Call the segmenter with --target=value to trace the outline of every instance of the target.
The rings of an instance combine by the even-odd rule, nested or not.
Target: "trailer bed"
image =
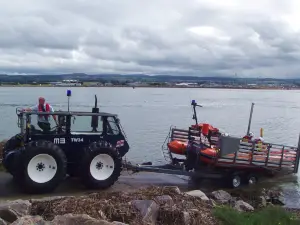
[[[282,169],[287,170],[293,173],[297,173],[299,165],[300,148],[286,145],[263,142],[261,145],[253,142],[244,142],[240,137],[222,136],[222,140],[220,141],[218,136],[211,136],[211,143],[214,145],[220,145],[220,151],[218,154],[211,157],[214,162],[213,166],[220,167],[231,167],[264,168],[268,168],[271,170],[280,170]],[[191,128],[188,130],[175,128],[171,127],[168,137],[168,142],[176,140],[187,144],[189,135],[193,137],[195,145],[200,143],[199,131]],[[170,152],[164,144],[163,147],[163,152],[166,160],[171,159],[171,163],[174,159],[174,154]],[[208,144],[207,137],[201,136],[202,143]]]

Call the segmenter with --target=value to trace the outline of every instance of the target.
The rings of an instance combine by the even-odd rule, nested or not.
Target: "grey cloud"
[[[26,1],[16,0],[12,2],[0,1],[0,73],[70,73],[74,72],[97,73],[143,73],[205,76],[210,75],[226,76],[236,73],[246,76],[264,76],[268,77],[297,76],[299,69],[298,63],[300,58],[300,40],[299,31],[292,29],[287,22],[283,20],[284,16],[297,15],[296,0],[284,2],[277,0],[252,1],[240,0],[229,0],[224,3],[220,1],[206,0],[183,1],[179,0],[156,0],[148,1],[132,0],[126,1],[108,0],[98,1],[68,0],[62,1],[30,0]],[[201,26],[208,27],[206,33],[198,33],[197,29],[189,29]]]

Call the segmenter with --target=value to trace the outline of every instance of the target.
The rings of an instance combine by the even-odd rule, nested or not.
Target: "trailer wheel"
[[[87,188],[96,189],[104,189],[108,188],[114,184],[118,179],[121,174],[122,166],[122,161],[118,153],[114,148],[108,147],[99,143],[95,142],[90,145],[86,150],[83,159],[80,172],[81,172],[81,178],[83,183]]]
[[[234,173],[230,175],[229,178],[229,186],[232,188],[236,188],[240,187],[242,183],[242,179],[240,174],[236,173]]]
[[[43,193],[52,192],[66,176],[66,170],[67,160],[65,155],[63,151],[56,145],[48,141],[38,141],[36,142],[31,142],[27,147],[26,145],[24,153],[22,156],[22,163],[16,168],[17,172],[16,171],[15,179],[19,184],[23,191],[30,193]]]
[[[247,184],[252,185],[256,184],[258,180],[257,176],[256,176],[253,174],[249,174],[247,177]]]

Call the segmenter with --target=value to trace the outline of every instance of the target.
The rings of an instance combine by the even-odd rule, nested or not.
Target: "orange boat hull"
[[[168,147],[171,152],[175,154],[184,155],[186,151],[187,145],[187,143],[186,142],[176,141],[177,140],[173,141],[167,144]]]

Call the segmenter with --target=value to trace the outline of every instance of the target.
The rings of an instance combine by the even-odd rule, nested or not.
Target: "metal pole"
[[[198,122],[196,109],[196,105],[193,105],[194,118],[196,123],[197,126],[198,124]]]
[[[69,105],[70,97],[68,95],[68,113],[69,111]]]
[[[250,112],[249,123],[248,124],[247,135],[249,135],[251,126],[252,118],[253,111],[254,105],[254,103],[252,103]]]
[[[298,173],[299,165],[300,151],[300,133],[299,135],[298,142],[297,151],[295,165],[294,169],[294,173]]]

